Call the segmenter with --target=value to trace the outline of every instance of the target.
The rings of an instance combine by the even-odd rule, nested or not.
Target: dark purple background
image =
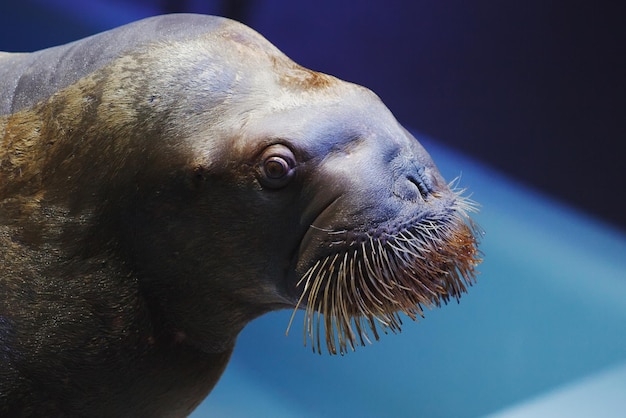
[[[526,183],[626,229],[626,153],[623,148],[626,137],[626,53],[624,45],[626,20],[619,1],[483,1],[320,0],[307,2],[289,0],[185,1],[139,1],[26,0],[0,5],[0,50],[31,50],[66,42],[140,17],[167,11],[186,11],[229,15],[255,28],[300,64],[364,85],[377,92],[402,123],[473,156]]]

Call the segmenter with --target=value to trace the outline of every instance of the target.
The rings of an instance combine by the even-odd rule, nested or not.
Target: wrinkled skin
[[[457,195],[450,190],[425,151],[370,90],[298,67],[255,32],[235,22],[208,16],[176,15],[148,19],[71,44],[29,54],[0,54],[0,416],[185,416],[211,391],[226,365],[238,334],[249,321],[273,309],[294,308],[304,290],[296,284],[315,261],[332,251],[326,230],[374,231],[381,225],[451,210]]]

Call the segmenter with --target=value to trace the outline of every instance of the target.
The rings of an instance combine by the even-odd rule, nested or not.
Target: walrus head
[[[324,339],[330,353],[342,353],[379,335],[379,330],[399,331],[402,313],[414,319],[426,308],[458,298],[472,282],[479,259],[478,230],[467,215],[476,206],[443,179],[429,155],[370,90],[298,66],[251,29],[232,21],[196,16],[167,16],[144,21],[70,45],[33,54],[3,55],[0,59],[5,94],[0,105],[0,173],[3,177],[0,193],[12,254],[34,261],[22,274],[51,278],[37,281],[43,296],[73,283],[71,292],[81,292],[96,282],[104,289],[124,289],[125,300],[139,298],[136,309],[147,309],[152,329],[210,353],[231,348],[239,331],[252,319],[274,309],[305,309],[305,332],[318,352]],[[86,291],[86,302],[97,296]],[[114,302],[100,299],[98,307]]]
[[[287,268],[284,258],[274,264],[286,268],[268,280],[274,284],[280,276],[277,292],[295,306],[293,318],[298,309],[305,309],[305,345],[308,338],[314,351],[321,352],[324,340],[329,353],[342,353],[379,337],[379,330],[400,331],[402,313],[413,319],[423,315],[423,310],[459,297],[474,280],[476,266],[480,261],[477,245],[481,231],[467,215],[477,207],[453,182],[447,184],[428,153],[412,135],[399,124],[377,96],[368,89],[299,67],[283,57],[272,52],[267,63],[278,76],[272,86],[269,105],[251,109],[238,133],[242,144],[255,145],[257,160],[249,164],[262,197],[253,199],[255,203],[279,204],[281,209],[263,210],[266,215],[256,218],[269,223],[265,233],[271,253],[282,247],[290,251],[291,261]]]

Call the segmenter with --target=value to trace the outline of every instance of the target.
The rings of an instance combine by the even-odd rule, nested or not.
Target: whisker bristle
[[[345,230],[335,231],[321,230],[333,237],[329,240],[336,252],[315,262],[302,276],[297,285],[303,289],[294,311],[299,309],[305,299],[304,332],[305,343],[310,342],[314,352],[321,353],[324,338],[327,351],[332,354],[343,354],[380,338],[380,333],[401,332],[403,314],[412,320],[424,316],[424,310],[440,306],[452,299],[458,300],[474,282],[476,273],[475,268],[481,260],[477,245],[482,232],[469,218],[468,213],[477,211],[479,205],[462,195],[464,191],[458,188],[458,177],[449,184],[456,198],[451,211],[442,215],[426,217],[393,233],[369,234],[357,244],[357,239],[347,242]],[[286,332],[292,325],[293,313]]]

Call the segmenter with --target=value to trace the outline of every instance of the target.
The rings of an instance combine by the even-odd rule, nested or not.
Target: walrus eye
[[[264,162],[264,166],[265,172],[268,178],[273,179],[279,179],[283,177],[288,174],[290,168],[287,161],[279,157],[274,156],[269,158]]]
[[[262,155],[259,169],[260,175],[260,181],[263,186],[270,188],[280,188],[285,186],[293,177],[295,170],[295,157],[289,148],[280,144],[275,144],[267,148]]]

